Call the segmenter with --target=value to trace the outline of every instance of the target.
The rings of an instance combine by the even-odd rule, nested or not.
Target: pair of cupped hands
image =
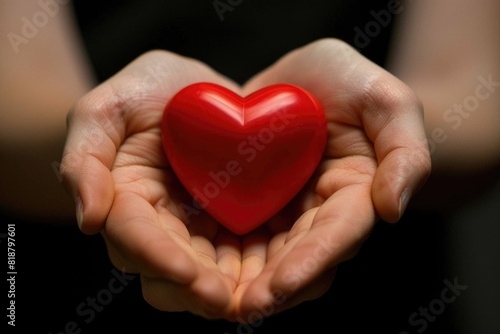
[[[333,283],[337,265],[355,256],[377,221],[398,222],[412,197],[425,182],[430,173],[431,163],[425,132],[422,106],[412,90],[396,77],[364,57],[344,42],[333,39],[322,39],[292,51],[240,86],[199,61],[164,51],[151,51],[139,57],[108,80],[97,86],[78,101],[68,115],[68,132],[61,169],[65,184],[75,200],[77,221],[84,234],[102,234],[113,266],[126,272],[140,274],[143,296],[153,307],[166,311],[187,311],[209,319],[224,319],[241,322],[253,322],[323,295]],[[295,84],[311,92],[323,105],[328,125],[328,140],[324,155],[316,173],[303,190],[289,205],[262,226],[243,236],[232,234],[204,212],[186,217],[182,204],[192,202],[170,167],[162,147],[160,122],[167,102],[183,87],[196,82],[209,82],[221,85],[243,96],[270,85],[281,83]]]

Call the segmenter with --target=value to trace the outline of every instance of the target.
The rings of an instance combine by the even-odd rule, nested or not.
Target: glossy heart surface
[[[170,165],[180,181],[193,198],[192,202],[181,205],[192,214],[203,209],[229,230],[238,235],[246,234],[263,224],[282,209],[304,186],[316,169],[322,157],[327,139],[326,119],[322,106],[314,96],[300,87],[287,84],[278,84],[266,87],[247,96],[243,97],[223,87],[210,83],[196,83],[182,89],[170,100],[164,111],[162,122],[162,136],[163,146]]]

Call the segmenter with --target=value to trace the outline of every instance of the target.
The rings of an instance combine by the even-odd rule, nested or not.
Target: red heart
[[[175,95],[165,108],[162,121],[162,139],[166,155],[177,177],[193,197],[193,211],[203,208],[220,223],[236,234],[244,234],[256,228],[281,210],[302,188],[314,172],[321,159],[327,139],[326,119],[321,105],[314,96],[301,88],[286,84],[278,84],[264,88],[244,98],[225,88],[211,83],[197,83],[184,88]]]

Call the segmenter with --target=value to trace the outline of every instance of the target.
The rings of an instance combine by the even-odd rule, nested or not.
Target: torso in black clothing
[[[369,22],[376,21],[372,13],[387,10],[388,0],[365,1],[361,0],[319,0],[310,2],[289,0],[261,1],[257,0],[209,1],[181,0],[158,1],[154,0],[102,1],[91,0],[74,3],[77,18],[85,44],[99,80],[104,80],[115,73],[140,54],[153,49],[164,49],[203,61],[223,74],[240,83],[272,63],[286,52],[323,37],[339,38],[358,48],[365,55],[376,63],[383,65],[385,61],[392,24],[379,24],[379,31],[375,30],[368,43],[356,43],[356,27],[363,31]],[[390,23],[394,22],[398,15],[391,15]]]

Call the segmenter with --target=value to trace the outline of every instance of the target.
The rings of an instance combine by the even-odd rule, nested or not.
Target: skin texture
[[[499,117],[500,99],[500,44],[498,40],[500,2],[487,0],[473,2],[465,0],[441,0],[437,1],[419,1],[406,4],[396,27],[387,68],[410,87],[420,98],[424,106],[426,131],[431,153],[433,172],[424,189],[413,199],[412,204],[415,208],[447,213],[468,202],[486,189],[496,177],[500,163],[500,121]],[[478,106],[468,111],[462,106],[476,96],[476,92],[485,97],[480,100]],[[481,84],[479,77],[492,80],[496,85],[491,93],[484,87],[477,89]]]
[[[40,221],[73,221],[75,204],[79,226],[84,234],[101,234],[106,242],[111,260],[117,268],[140,274],[144,297],[152,306],[165,311],[189,311],[207,318],[223,318],[243,322],[251,322],[320,296],[328,289],[334,278],[336,265],[354,256],[378,220],[397,222],[411,198],[422,193],[424,205],[442,210],[442,199],[454,191],[444,187],[432,188],[429,182],[421,189],[430,172],[431,158],[436,177],[496,168],[500,160],[498,120],[499,93],[492,94],[479,108],[458,131],[451,131],[443,118],[444,111],[474,92],[478,75],[491,75],[499,81],[498,1],[412,1],[405,5],[388,68],[395,76],[375,65],[341,41],[330,39],[321,40],[289,53],[241,87],[199,62],[163,50],[144,54],[110,79],[96,87],[68,6],[60,6],[60,12],[27,44],[20,45],[20,53],[15,53],[7,37],[0,39],[0,92],[0,145],[2,155],[0,204],[16,215]],[[316,95],[325,107],[331,136],[321,167],[303,192],[264,227],[240,238],[222,229],[204,213],[188,216],[178,205],[192,202],[173,175],[161,151],[159,124],[164,105],[182,86],[199,81],[212,81],[244,95],[270,84],[284,82],[300,85]],[[19,30],[19,18],[39,10],[36,1],[0,2],[0,28],[2,35]],[[436,127],[447,129],[448,140],[429,153],[426,139]],[[57,161],[70,198],[50,166]],[[154,66],[159,75],[151,76],[147,66]]]
[[[285,56],[275,64],[252,79],[242,88],[200,63],[171,53],[158,51],[143,55],[115,76],[90,92],[78,102],[69,116],[69,131],[61,172],[78,203],[80,229],[89,234],[102,232],[114,265],[141,274],[144,298],[156,308],[168,311],[190,311],[205,317],[246,321],[250,315],[272,308],[274,313],[321,295],[327,290],[334,276],[335,265],[353,256],[380,217],[389,222],[396,222],[406,207],[406,194],[415,193],[424,183],[430,172],[430,157],[426,145],[422,109],[418,99],[401,81],[363,57],[340,40],[326,39],[312,43]],[[262,227],[243,236],[234,235],[222,229],[204,212],[187,218],[180,207],[191,202],[175,177],[161,149],[160,122],[165,103],[183,86],[199,81],[209,81],[228,87],[243,96],[268,85],[284,82],[302,86],[316,96],[324,106],[328,123],[329,139],[322,163],[307,188],[286,208]],[[147,65],[162,69],[157,81],[150,81],[146,71]],[[307,75],[293,75],[305,72],[291,69],[308,69]]]

